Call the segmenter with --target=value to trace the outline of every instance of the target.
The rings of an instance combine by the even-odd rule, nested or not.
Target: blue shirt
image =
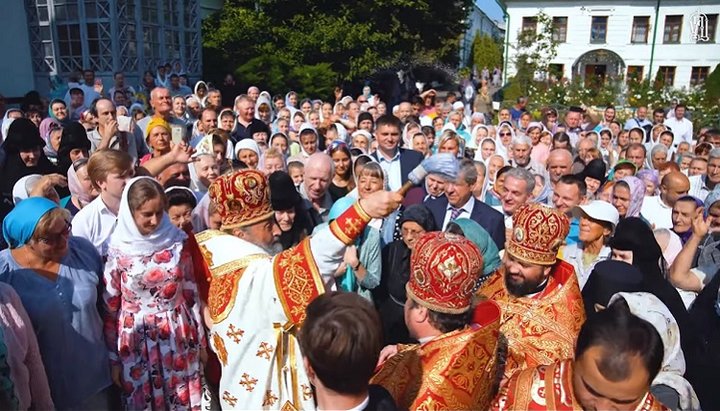
[[[20,267],[7,248],[0,253],[0,280],[12,286],[18,294],[28,314],[37,337],[39,348],[47,375],[53,401],[58,410],[81,406],[83,402],[107,387],[111,384],[110,367],[107,348],[104,341],[102,323],[97,307],[98,297],[98,288],[101,284],[102,261],[93,245],[86,240],[78,237],[70,237],[67,255],[63,258],[56,282],[54,282],[32,270]]]
[[[579,218],[571,218],[570,220],[569,231],[567,236],[565,240],[566,245],[574,244],[579,242]]]
[[[380,165],[385,175],[387,176],[389,189],[392,191],[397,191],[402,185],[402,175],[400,159],[401,152],[397,148],[394,156],[388,160],[378,149],[377,155]]]

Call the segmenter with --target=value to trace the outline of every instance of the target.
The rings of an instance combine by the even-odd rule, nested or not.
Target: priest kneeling
[[[409,280],[406,286],[407,298],[404,308],[404,318],[411,336],[418,340],[419,344],[387,346],[380,355],[380,369],[370,382],[381,385],[389,391],[400,409],[461,410],[488,409],[497,381],[497,351],[501,309],[493,301],[485,301],[473,308],[471,304],[472,295],[483,269],[482,256],[476,245],[459,235],[434,231],[424,235],[415,244],[411,258]]]
[[[651,383],[661,369],[664,351],[662,339],[652,324],[632,314],[625,300],[620,300],[587,321],[582,327],[578,336],[574,359],[563,360],[550,365],[543,365],[533,369],[525,369],[513,375],[492,403],[490,410],[632,410],[641,411],[668,410],[649,392]]]

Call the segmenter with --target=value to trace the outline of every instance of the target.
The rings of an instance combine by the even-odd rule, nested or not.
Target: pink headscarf
[[[91,195],[84,190],[77,176],[74,166],[70,166],[67,173],[68,185],[69,190],[72,196],[77,198],[82,207],[86,206],[86,205],[92,201]]]
[[[627,176],[619,180],[628,184],[630,191],[630,201],[625,218],[630,217],[639,217],[646,189],[645,183],[640,178],[633,176]]]

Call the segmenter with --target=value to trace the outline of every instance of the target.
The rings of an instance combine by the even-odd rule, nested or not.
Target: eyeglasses
[[[512,136],[512,134],[510,133],[499,133],[499,136],[503,137],[508,136]]]
[[[70,235],[72,228],[72,223],[65,221],[66,226],[61,232],[57,233],[51,233],[46,236],[37,238],[39,239],[37,240],[47,245],[53,245],[58,243],[65,238]]]
[[[363,100],[359,99],[356,101],[359,103],[366,103],[367,101],[368,100],[362,99]]]

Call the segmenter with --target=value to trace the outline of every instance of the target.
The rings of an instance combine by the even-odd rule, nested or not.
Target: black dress
[[[404,304],[406,300],[405,286],[409,280],[410,262],[410,256],[411,252],[402,240],[396,240],[382,249],[382,272],[380,285],[373,290],[373,297],[380,315],[383,328],[384,341],[385,345],[401,343],[412,343],[417,342],[410,337],[404,318]]]
[[[343,197],[347,195],[349,191],[347,186],[343,187],[338,186],[333,182],[332,181],[328,188],[328,191],[330,195],[333,202],[337,201],[338,199]]]

